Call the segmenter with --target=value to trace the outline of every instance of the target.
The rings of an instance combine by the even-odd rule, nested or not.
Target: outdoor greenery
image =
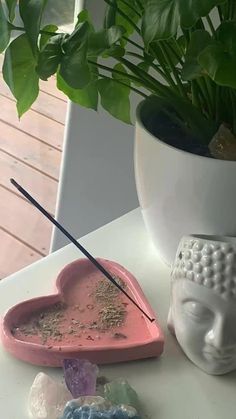
[[[151,95],[157,96],[156,106],[160,106],[186,130],[190,131],[195,137],[208,143],[219,126],[225,122],[236,135],[236,0],[103,0],[107,5],[103,28],[99,31],[95,30],[88,11],[84,10],[79,15],[72,34],[60,33],[54,23],[42,28],[41,21],[47,0],[19,0],[19,9],[23,27],[15,27],[14,19],[17,0],[0,0],[0,52],[6,51],[3,67],[3,77],[16,99],[19,117],[28,110],[37,97],[39,90],[39,79],[46,80],[56,73],[58,89],[62,91],[73,101],[88,108],[97,109],[99,100],[102,106],[115,117],[130,124],[130,95],[132,91],[145,98]],[[213,22],[212,10],[216,17]],[[9,42],[13,32],[13,40]]]

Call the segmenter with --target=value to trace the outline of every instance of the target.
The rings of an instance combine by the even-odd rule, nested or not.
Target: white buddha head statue
[[[189,236],[182,239],[179,246],[172,272],[171,299],[168,321],[168,327],[175,335],[182,349],[191,361],[208,374],[218,375],[227,373],[236,369],[236,239],[226,237],[204,236]]]

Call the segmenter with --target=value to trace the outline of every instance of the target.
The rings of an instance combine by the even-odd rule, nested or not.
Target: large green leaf
[[[87,22],[89,24],[91,32],[92,31],[94,31],[94,28],[93,23],[88,10],[87,9],[83,9],[78,15],[77,17],[77,21],[75,26],[77,27],[80,23]]]
[[[78,89],[82,89],[90,82],[91,78],[90,69],[87,60],[88,41],[88,37],[90,32],[90,27],[87,21],[79,24],[73,33],[63,42],[62,47],[64,51],[59,72],[61,76],[68,85],[73,88]]]
[[[107,29],[116,24],[116,16],[117,10],[116,12],[117,1],[115,0],[111,0],[111,5],[107,5],[105,13],[104,22],[104,24],[103,25],[105,29]]]
[[[129,99],[130,92],[130,88],[123,85],[119,83],[121,82],[128,85],[129,83],[128,77],[124,74],[125,75],[120,75],[113,73],[114,80],[107,78],[101,79],[97,82],[99,93],[101,97],[101,103],[104,109],[108,111],[111,115],[120,120],[128,124],[131,124],[130,113],[130,97]],[[113,68],[120,71],[125,72],[124,67],[120,64],[118,64]]]
[[[208,32],[204,30],[198,30],[192,33],[190,42],[186,53],[185,62],[183,66],[182,72],[182,76],[183,80],[191,80],[202,75],[203,71],[202,67],[199,62],[198,59],[199,54],[212,42],[212,38]]]
[[[10,39],[10,31],[6,16],[5,15],[2,3],[0,0],[0,54],[3,50],[4,51],[8,44]]]
[[[170,38],[176,35],[179,25],[183,28],[190,28],[197,22],[199,18],[205,16],[217,5],[224,2],[226,0],[148,0],[145,9],[142,25],[142,31],[146,47],[154,40],[162,40]]]
[[[97,110],[98,102],[98,91],[96,79],[92,80],[89,84],[82,89],[74,89],[69,86],[62,78],[58,72],[57,79],[57,86],[59,90],[66,94],[71,101],[80,105],[84,107],[89,108],[95,110]]]
[[[42,33],[40,37],[39,48],[41,51],[43,48],[52,36],[54,36],[58,29],[59,28],[55,25],[51,25],[47,25],[46,26],[42,28]]]
[[[15,16],[15,12],[17,1],[18,0],[6,0],[6,2],[9,12],[9,18],[11,22],[14,20]]]
[[[47,0],[20,0],[19,5],[20,15],[23,21],[26,33],[28,37],[33,52],[35,55],[37,51],[38,39],[40,28],[43,12],[47,2]]]
[[[198,60],[200,64],[204,70],[217,84],[234,88],[236,88],[236,22],[223,22],[217,32],[217,36],[218,40],[214,42],[203,50],[200,54]]]
[[[140,18],[136,11],[137,9],[135,4],[135,0],[124,0],[126,1],[118,0],[105,0],[108,5],[105,16],[104,23],[104,27],[105,29],[109,28],[114,25],[118,25],[123,26],[126,32],[126,36],[132,34],[134,30],[134,26],[129,22],[131,21],[136,25],[140,19]]]
[[[117,58],[123,57],[125,54],[125,49],[122,47],[118,45],[114,45],[109,48],[110,49],[105,50],[103,54],[102,53],[102,58],[106,58],[110,57]]]
[[[36,70],[38,74],[41,79],[46,80],[52,75],[56,73],[59,65],[61,62],[63,55],[61,46],[64,38],[64,34],[59,34],[51,37],[48,41],[42,50],[39,54],[38,59],[38,64]]]
[[[114,66],[112,74],[113,79],[117,80],[118,81],[122,82],[129,86],[131,85],[130,79],[125,67],[121,64],[119,63]],[[119,71],[119,73],[115,72],[118,71]]]
[[[122,27],[118,26],[113,26],[106,30],[105,29],[98,32],[91,33],[89,37],[88,44],[88,56],[91,57],[97,57],[100,55],[105,54],[109,54],[110,49],[115,43],[121,39],[124,33],[124,29]],[[122,47],[117,46],[120,48]]]
[[[12,41],[6,51],[3,67],[3,77],[15,97],[17,101],[17,108],[19,117],[23,115],[30,107],[37,97],[39,92],[39,78],[35,70],[36,61],[31,49],[27,36],[24,34]]]

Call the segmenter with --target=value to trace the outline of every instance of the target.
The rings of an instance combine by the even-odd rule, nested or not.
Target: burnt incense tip
[[[10,178],[10,181],[13,185],[14,186],[19,190],[20,189],[20,185],[12,178]]]

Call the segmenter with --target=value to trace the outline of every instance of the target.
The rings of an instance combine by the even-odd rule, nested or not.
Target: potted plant
[[[88,11],[84,10],[79,14],[72,34],[61,33],[53,23],[43,28],[41,22],[47,0],[20,0],[19,5],[22,26],[17,26],[13,23],[17,0],[0,0],[0,52],[4,51],[3,76],[16,99],[19,117],[28,110],[37,97],[39,90],[39,79],[46,80],[54,74],[57,79],[57,87],[77,104],[97,110],[99,98],[102,105],[110,114],[126,123],[130,123],[130,93],[134,92],[144,99],[137,109],[135,149],[135,169],[138,194],[146,224],[162,256],[168,263],[172,261],[179,238],[188,233],[223,234],[232,235],[236,233],[236,195],[234,191],[236,174],[236,108],[236,4],[234,0],[161,0],[103,0],[107,5],[103,28],[99,31],[95,30]],[[9,41],[13,30],[14,39]]]

